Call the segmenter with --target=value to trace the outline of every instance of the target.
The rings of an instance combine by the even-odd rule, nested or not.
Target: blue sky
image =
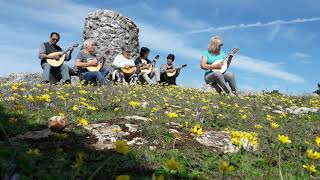
[[[217,35],[222,36],[224,43],[223,51],[228,52],[234,47],[239,47],[240,51],[233,61],[230,69],[235,75],[240,90],[270,90],[277,89],[285,93],[303,94],[314,91],[319,80],[319,71],[320,65],[318,58],[320,19],[320,1],[315,0],[293,1],[286,0],[280,1],[244,0],[214,0],[154,1],[113,0],[103,1],[93,0],[89,1],[77,0],[9,0],[0,0],[0,57],[2,64],[0,68],[0,77],[15,72],[40,72],[41,70],[37,56],[39,44],[48,40],[49,33],[56,31],[61,34],[60,46],[65,48],[76,42],[82,42],[82,34],[84,19],[88,13],[98,9],[107,9],[117,11],[135,21],[140,29],[140,46],[148,46],[151,50],[151,57],[157,54],[161,54],[161,61],[165,63],[165,58],[168,53],[174,53],[176,57],[176,64],[188,64],[178,79],[178,84],[188,87],[200,87],[204,83],[203,76],[204,72],[200,69],[199,64],[202,51],[206,50],[210,37]],[[73,67],[76,50],[69,65]]]

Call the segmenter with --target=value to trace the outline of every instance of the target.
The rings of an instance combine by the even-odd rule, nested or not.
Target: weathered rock
[[[50,118],[49,117],[48,124],[48,128],[52,130],[58,130],[58,131],[63,129],[66,125],[67,121],[67,118],[62,116],[54,116]]]
[[[232,143],[230,133],[226,131],[208,131],[201,135],[202,136],[197,136],[196,139],[202,145],[210,147],[218,153],[234,153],[239,151],[239,147],[236,146]]]
[[[272,112],[276,114],[283,114],[284,112],[280,110],[273,110]]]
[[[121,53],[121,47],[125,45],[131,50],[133,58],[137,58],[139,51],[139,39],[138,35],[139,31],[138,27],[136,25],[130,18],[123,16],[117,12],[112,11],[108,10],[98,10],[91,13],[86,17],[84,25],[84,30],[83,34],[85,40],[89,38],[95,40],[97,45],[96,49],[96,53],[97,57],[103,57],[106,59],[106,63],[109,64],[114,60],[115,56]],[[111,51],[109,55],[105,55],[104,52],[107,50]]]
[[[42,79],[42,72],[35,73],[19,72],[17,73],[13,73],[11,74],[7,77],[1,77],[0,79],[0,83],[3,82],[18,83],[22,82],[26,82],[29,84],[36,84],[41,83]],[[79,78],[76,76],[71,76],[71,82],[74,86],[75,83],[79,81]],[[50,81],[54,83],[56,83],[55,80],[54,81],[52,77],[50,77]],[[63,80],[62,79],[60,83],[62,83]]]
[[[180,132],[178,130],[174,129],[169,129],[169,133],[174,134],[180,134]]]
[[[317,108],[310,108],[304,107],[300,107],[295,109],[294,109],[292,113],[295,114],[299,114],[314,113],[319,111],[319,109]]]
[[[183,126],[179,123],[173,122],[169,122],[165,124],[171,128],[176,129],[181,129]]]
[[[27,132],[23,135],[19,135],[13,138],[10,139],[13,140],[13,141],[19,139],[39,140],[45,138],[47,138],[53,135],[53,132],[49,129],[43,129],[45,130],[35,131],[31,131]]]
[[[134,124],[125,124],[125,126],[129,128],[129,132],[132,133],[134,133],[138,131],[138,125]]]
[[[124,119],[129,120],[134,120],[143,121],[148,122],[146,121],[150,121],[152,120],[148,118],[135,115],[133,116],[125,116]]]
[[[94,137],[95,141],[96,142],[89,142],[87,145],[92,148],[96,150],[101,150],[110,149],[114,148],[114,142],[118,139],[126,140],[129,145],[142,145],[146,143],[147,143],[147,141],[141,137],[137,137],[135,133],[139,131],[139,125],[135,124],[125,124],[123,128],[123,123],[121,126],[116,124],[111,125],[107,123],[91,123],[86,126],[82,127],[90,134],[89,138],[90,138]],[[128,130],[129,131],[124,131],[127,130],[126,128],[127,126]],[[120,133],[119,129],[121,129]]]

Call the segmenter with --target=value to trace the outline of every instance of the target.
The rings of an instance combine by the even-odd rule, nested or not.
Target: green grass
[[[316,113],[300,115],[286,114],[279,115],[263,108],[267,106],[273,109],[278,105],[284,108],[295,106],[320,108],[320,98],[315,96],[305,96],[301,97],[276,94],[232,97],[218,95],[213,92],[205,93],[191,88],[137,86],[133,87],[121,86],[99,87],[43,86],[32,87],[26,83],[16,84],[5,84],[0,85],[0,139],[0,178],[17,174],[23,179],[87,179],[91,177],[95,179],[114,179],[120,175],[130,175],[131,179],[150,179],[154,175],[162,175],[167,179],[280,179],[279,162],[283,179],[303,179],[320,178],[319,159],[311,159],[306,156],[306,150],[311,149],[320,152],[320,147],[316,145],[315,139],[320,136],[320,115]],[[113,123],[125,122],[121,117],[127,115],[137,115],[146,117],[152,120],[147,122],[132,121],[131,123],[138,123],[142,128],[141,136],[149,141],[146,145],[138,146],[131,146],[129,154],[125,155],[119,154],[115,150],[95,151],[87,147],[88,135],[82,128],[76,126],[81,118],[87,119],[89,123],[103,121]],[[212,130],[221,130],[249,132],[256,132],[258,139],[258,151],[250,152],[243,149],[237,153],[229,154],[217,153],[208,147],[201,146],[190,134],[193,127],[198,122],[195,116],[196,111],[201,111],[199,116],[205,120],[200,124],[204,132]],[[48,118],[57,115],[62,112],[68,118],[70,125],[75,126],[74,130],[62,132],[68,136],[64,138],[51,137],[37,141],[23,140],[9,140],[15,136],[29,131],[46,129]],[[174,140],[175,135],[169,133],[168,121],[182,124],[180,131],[182,135],[181,140]],[[166,162],[173,158],[179,165],[178,171],[172,171],[166,166]],[[230,163],[234,169],[224,173],[219,166],[223,160]],[[277,140],[278,134],[288,136],[292,142],[288,144],[283,144]],[[302,166],[307,164],[314,165],[317,172],[313,173],[306,171]],[[31,155],[27,153],[30,149],[39,149],[40,155]],[[154,151],[149,148],[156,139],[159,143]],[[133,102],[148,102],[144,108],[140,105],[135,106]],[[167,112],[176,113],[178,117],[169,118]],[[279,128],[271,128],[271,122],[277,123]],[[258,124],[264,127],[260,129],[254,127]],[[72,110],[73,106],[77,106],[78,110]],[[97,110],[89,110],[90,105]],[[281,157],[279,161],[279,148]],[[84,157],[79,159],[79,154]],[[51,96],[47,98],[41,95]]]

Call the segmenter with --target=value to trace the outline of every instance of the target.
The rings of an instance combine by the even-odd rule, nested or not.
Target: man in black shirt
[[[54,82],[60,81],[61,77],[65,82],[66,83],[70,83],[69,65],[63,64],[62,65],[58,67],[54,67],[50,65],[47,61],[47,59],[55,59],[57,60],[61,57],[58,55],[50,55],[51,53],[56,52],[63,52],[62,48],[57,45],[58,42],[60,38],[60,35],[56,32],[52,32],[50,35],[50,41],[42,44],[41,45],[39,49],[39,59],[41,59],[41,66],[43,70],[42,78],[42,82],[45,83],[49,83],[50,81],[50,76],[54,77]],[[71,58],[71,54],[73,50],[73,46],[66,54],[65,59],[65,61],[69,61]]]

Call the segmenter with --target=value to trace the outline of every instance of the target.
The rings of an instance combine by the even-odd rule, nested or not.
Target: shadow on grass
[[[154,166],[148,162],[148,159],[142,151],[135,150],[133,146],[130,153],[126,155],[119,154],[113,150],[98,151],[88,148],[88,135],[79,129],[75,129],[70,131],[56,132],[56,135],[51,136],[38,140],[24,140],[20,139],[12,140],[11,138],[19,134],[23,134],[27,131],[46,129],[46,126],[42,123],[31,123],[29,115],[23,115],[7,111],[4,105],[0,103],[0,124],[1,128],[0,137],[0,179],[10,179],[11,177],[18,176],[22,179],[88,179],[90,176],[93,179],[114,179],[120,175],[128,175],[133,179],[151,179],[152,175],[155,171]],[[185,179],[186,177],[175,176],[174,179]]]

